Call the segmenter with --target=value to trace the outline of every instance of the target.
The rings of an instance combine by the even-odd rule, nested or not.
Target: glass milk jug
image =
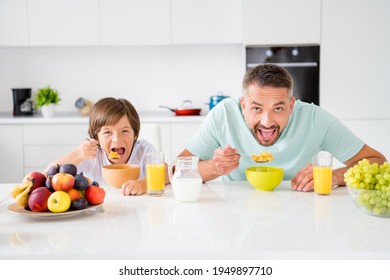
[[[195,156],[189,156],[187,157],[180,157],[176,158],[174,162],[169,165],[169,177],[172,187],[173,192],[176,200],[185,202],[196,201],[199,199],[200,192],[202,184],[202,179],[199,173],[198,168],[199,158]],[[173,171],[174,166],[175,170]]]

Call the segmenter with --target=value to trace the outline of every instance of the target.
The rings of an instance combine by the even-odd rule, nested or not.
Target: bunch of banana
[[[17,204],[25,208],[28,204],[29,193],[31,189],[34,184],[32,180],[29,180],[28,182],[22,185],[17,185],[11,188],[11,189],[9,192],[12,198],[13,197],[14,198]]]

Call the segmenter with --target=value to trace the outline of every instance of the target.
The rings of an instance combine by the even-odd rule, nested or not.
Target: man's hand
[[[229,145],[227,145],[223,148],[219,148],[214,151],[213,161],[214,161],[217,173],[221,176],[223,175],[227,175],[231,172],[237,168],[238,168],[239,164],[240,155],[238,154],[237,150],[233,148]]]
[[[291,181],[291,185],[293,190],[300,191],[308,191],[312,190],[314,186],[313,175],[313,171],[312,164],[308,164],[302,169],[298,172],[297,173]]]

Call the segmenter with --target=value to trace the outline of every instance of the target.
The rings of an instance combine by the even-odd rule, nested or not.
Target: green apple
[[[51,212],[58,213],[67,211],[70,207],[71,203],[71,199],[69,194],[67,192],[61,191],[55,191],[49,196],[48,201],[48,208]]]

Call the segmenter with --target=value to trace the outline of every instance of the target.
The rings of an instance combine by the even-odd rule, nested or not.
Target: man
[[[386,159],[382,154],[367,145],[352,133],[349,129],[333,116],[316,105],[295,100],[293,93],[293,80],[290,74],[283,68],[276,65],[266,64],[248,70],[243,80],[243,96],[236,100],[231,98],[223,100],[209,113],[199,129],[195,134],[187,147],[179,156],[185,156],[196,155],[200,157],[199,170],[204,182],[224,175],[224,180],[246,180],[245,169],[249,166],[256,165],[250,156],[264,151],[269,152],[274,156],[272,165],[284,168],[285,172],[284,180],[291,180],[292,189],[299,191],[308,191],[313,188],[312,157],[320,151],[328,151],[337,159],[345,164],[345,167],[333,170],[332,185],[345,185],[343,175],[348,168],[356,164],[359,160],[366,158],[371,162],[383,163]]]

